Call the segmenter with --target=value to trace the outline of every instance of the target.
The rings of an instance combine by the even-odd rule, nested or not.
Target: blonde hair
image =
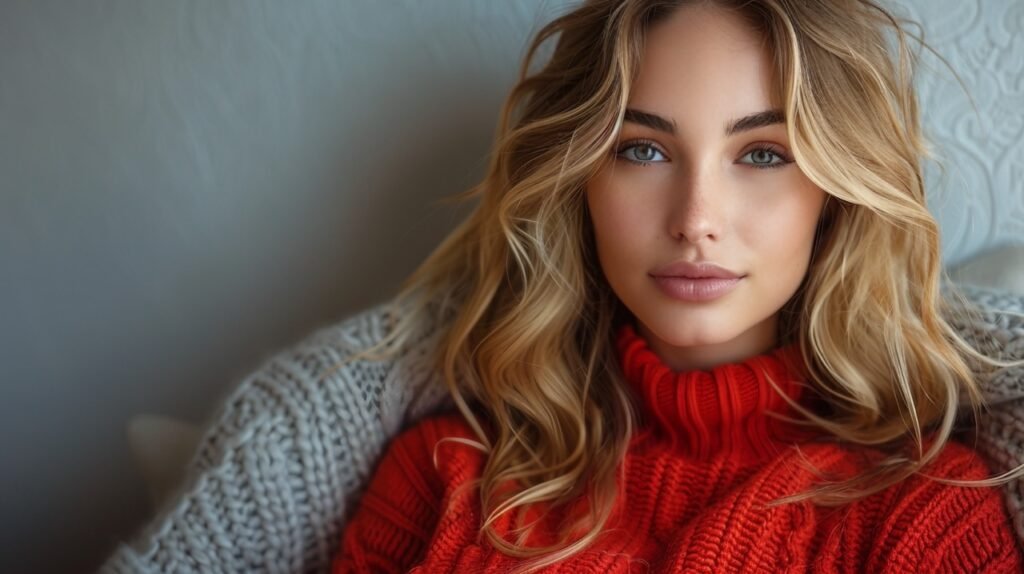
[[[638,419],[614,352],[612,330],[624,310],[600,272],[583,189],[615,145],[632,84],[638,72],[646,29],[686,2],[657,0],[589,0],[543,27],[530,44],[515,84],[504,106],[486,175],[479,184],[451,198],[457,201],[480,200],[475,209],[405,281],[395,301],[394,325],[380,344],[349,359],[393,357],[424,324],[440,328],[435,360],[459,409],[488,455],[477,486],[484,515],[481,533],[500,552],[526,559],[519,568],[525,572],[560,561],[592,545],[606,524],[617,495],[616,479]],[[912,77],[917,55],[908,48],[908,33],[886,9],[870,0],[740,0],[709,2],[736,11],[765,37],[775,56],[777,98],[784,103],[790,147],[802,171],[829,195],[807,277],[781,314],[780,343],[799,342],[810,383],[833,411],[825,418],[791,401],[793,407],[834,441],[878,448],[888,455],[863,474],[771,502],[775,505],[809,499],[820,505],[840,505],[868,496],[919,472],[949,441],[964,396],[974,411],[984,402],[973,371],[1018,365],[989,358],[972,348],[947,321],[951,315],[977,313],[955,289],[943,294],[938,226],[926,207],[921,161],[933,156],[921,132]],[[589,514],[564,527],[562,539],[550,547],[525,547],[534,524],[521,524],[526,509],[534,504],[551,509],[574,501],[589,496]],[[520,520],[517,540],[505,540],[492,527],[501,514],[515,511]],[[552,55],[538,71],[529,68],[545,42],[558,36]],[[995,486],[1024,473],[1020,467],[1002,478],[949,484]],[[937,427],[935,439],[925,453],[922,436]],[[894,32],[895,52],[887,45],[886,31]]]

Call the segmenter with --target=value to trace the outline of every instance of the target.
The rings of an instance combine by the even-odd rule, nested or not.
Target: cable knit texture
[[[605,535],[589,550],[544,570],[550,572],[1021,572],[1021,557],[999,490],[948,486],[918,476],[842,509],[819,508],[805,501],[771,509],[762,504],[812,485],[816,476],[803,462],[847,478],[881,453],[859,450],[816,439],[806,426],[768,416],[768,410],[794,418],[797,414],[767,382],[771,377],[789,397],[810,407],[815,403],[802,383],[798,347],[790,346],[706,371],[672,372],[629,324],[619,327],[618,351],[623,371],[641,403],[644,420],[628,451],[617,506]],[[444,437],[475,438],[470,428],[457,414],[427,420],[401,435],[387,452],[343,538],[334,572],[506,572],[515,562],[478,537],[481,514],[475,489],[461,488],[481,473],[486,455],[462,442],[441,441]],[[925,472],[947,478],[980,479],[990,472],[976,451],[952,441]],[[552,544],[561,519],[584,509],[584,502],[545,514],[538,508],[526,518],[542,517],[542,529],[529,539],[529,544]],[[510,517],[497,523],[497,532],[510,541],[517,524]]]
[[[391,362],[356,361],[338,370],[331,366],[356,350],[368,348],[384,336],[392,306],[386,302],[318,330],[263,362],[237,384],[206,424],[201,444],[189,465],[186,479],[175,496],[128,542],[120,543],[100,570],[104,573],[328,573],[332,557],[338,552],[343,528],[386,446],[401,429],[431,413],[453,408],[444,386],[426,358],[436,342],[435,330],[428,324],[407,352]],[[1024,462],[1024,369],[1008,369],[997,375],[978,378],[991,409],[981,412],[976,446],[996,472],[1003,472]],[[984,311],[979,318],[953,318],[954,328],[971,343],[989,355],[1024,359],[1024,319],[1004,312],[1024,313],[1024,297],[979,288],[963,287],[970,299]],[[1008,509],[1013,516],[1018,539],[1024,540],[1024,481],[1014,480],[1001,489]],[[902,498],[904,512],[927,501],[921,496]]]

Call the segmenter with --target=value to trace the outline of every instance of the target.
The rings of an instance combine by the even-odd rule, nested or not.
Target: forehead
[[[772,57],[764,38],[738,15],[714,6],[696,5],[682,7],[663,20],[653,25],[647,34],[638,77],[631,90],[630,106],[671,115],[684,129],[705,124],[712,125],[720,132],[722,121],[780,105],[772,99]]]

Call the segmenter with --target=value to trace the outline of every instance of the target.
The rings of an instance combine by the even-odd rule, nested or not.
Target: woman
[[[463,198],[480,197],[477,209],[408,280],[399,299],[410,303],[387,343],[392,353],[428,313],[446,317],[437,358],[460,412],[423,421],[393,441],[345,531],[334,571],[505,572],[833,571],[1018,572],[1022,562],[999,491],[979,455],[952,435],[959,402],[982,403],[967,361],[1006,365],[979,355],[945,322],[937,225],[927,211],[920,164],[927,152],[918,121],[906,34],[887,11],[868,0],[778,0],[716,1],[592,0],[546,26],[534,40],[505,110],[487,178]],[[549,63],[531,74],[530,62],[545,40],[559,36]],[[887,49],[887,29],[895,34],[895,59]]]

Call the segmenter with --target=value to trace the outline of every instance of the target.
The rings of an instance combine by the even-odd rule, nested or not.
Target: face
[[[816,227],[826,194],[811,182],[792,159],[780,102],[771,100],[772,58],[761,38],[739,18],[710,6],[685,6],[649,29],[638,80],[631,91],[628,110],[616,147],[598,173],[586,185],[586,197],[595,232],[598,257],[604,275],[619,299],[634,314],[638,331],[673,370],[703,369],[765,353],[777,345],[778,310],[793,296],[807,272]],[[685,263],[711,263],[733,278],[706,278],[715,271]]]

